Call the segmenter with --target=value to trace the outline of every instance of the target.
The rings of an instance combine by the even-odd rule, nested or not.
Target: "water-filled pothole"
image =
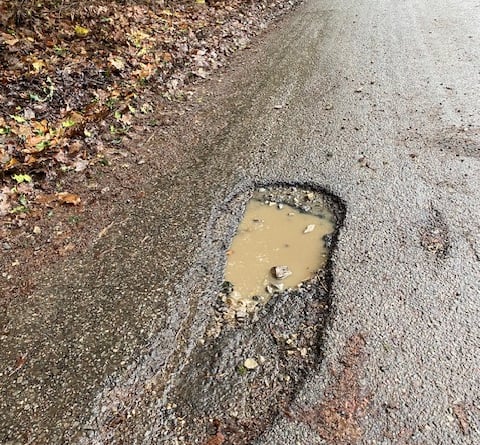
[[[334,230],[333,216],[326,208],[321,217],[281,202],[260,200],[254,197],[247,205],[244,217],[227,253],[227,261],[225,273],[225,280],[233,285],[228,300],[229,304],[238,309],[243,306],[248,310],[259,301],[265,303],[273,293],[294,287],[311,278],[315,272],[325,265],[328,253],[325,240]],[[308,192],[302,195],[307,201],[315,195]]]
[[[251,209],[273,213],[274,220],[285,217],[297,218],[310,217],[302,222],[294,232],[296,237],[308,239],[315,247],[315,253],[310,254],[316,260],[295,277],[295,281],[269,296],[249,300],[250,295],[262,292],[263,281],[244,291],[238,280],[227,274],[236,284],[237,291],[253,304],[248,308],[233,298],[231,286],[224,286],[213,306],[211,316],[202,338],[198,338],[183,365],[169,381],[168,403],[157,412],[158,423],[169,442],[183,445],[219,443],[225,445],[246,445],[254,442],[282,412],[286,412],[308,375],[320,365],[323,333],[330,313],[330,290],[329,255],[344,214],[343,204],[332,196],[313,190],[281,185],[258,189],[254,192],[246,209],[247,220],[251,215]],[[234,217],[240,218],[241,207],[247,197],[239,194],[221,212],[234,225]],[[294,272],[294,263],[274,264],[282,260],[273,259],[266,267],[287,266]],[[279,240],[285,244],[286,230],[279,229]],[[325,236],[321,234],[321,227],[332,234]],[[251,279],[251,273],[247,270],[242,274]],[[266,215],[252,218],[266,221]],[[232,244],[229,250],[236,250],[236,245]],[[225,229],[226,225],[218,224]],[[234,252],[228,258],[233,258]]]
[[[325,200],[324,195],[296,187],[273,187],[257,189],[247,204],[243,218],[227,252],[224,284],[221,297],[228,309],[226,318],[231,318],[235,315],[239,318],[244,318],[247,313],[254,312],[258,306],[266,304],[273,295],[298,286],[312,278],[316,272],[325,266],[328,258],[328,252],[336,225],[336,217]]]

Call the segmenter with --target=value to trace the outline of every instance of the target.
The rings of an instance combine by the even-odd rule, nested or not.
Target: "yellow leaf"
[[[34,71],[38,73],[39,72],[45,67],[45,63],[41,60],[34,60],[36,61],[32,62],[32,66],[34,69]]]
[[[90,29],[83,27],[79,25],[76,25],[74,29],[75,33],[75,35],[79,37],[83,37],[87,36],[90,32]]]

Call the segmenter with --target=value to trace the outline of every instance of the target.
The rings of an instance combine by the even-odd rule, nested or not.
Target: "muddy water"
[[[308,279],[326,263],[328,253],[323,237],[334,232],[333,215],[328,214],[323,218],[307,213],[288,205],[273,203],[269,204],[253,199],[247,205],[244,218],[240,225],[228,252],[225,279],[233,284],[233,291],[230,295],[230,305],[235,306],[244,305],[247,309],[259,300],[263,302],[267,301],[272,292],[293,287]],[[276,279],[270,270],[276,266],[287,266],[291,274],[283,279]]]

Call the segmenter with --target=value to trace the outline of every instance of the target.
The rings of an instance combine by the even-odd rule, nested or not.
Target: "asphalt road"
[[[346,205],[346,216],[333,257],[332,314],[325,336],[323,362],[299,390],[293,405],[304,415],[282,415],[256,440],[258,444],[368,443],[372,444],[480,444],[480,90],[480,3],[476,0],[310,1],[306,2],[234,62],[232,70],[204,85],[218,90],[199,118],[209,125],[198,144],[186,148],[169,174],[151,180],[155,189],[136,209],[125,210],[110,232],[89,251],[45,273],[34,295],[10,307],[10,335],[2,340],[2,363],[13,363],[19,352],[28,352],[28,365],[15,372],[1,364],[0,442],[44,444],[87,443],[182,443],[180,438],[165,439],[154,415],[160,404],[167,404],[170,378],[203,334],[215,290],[222,279],[223,256],[236,225],[219,223],[221,214],[234,203],[233,218],[240,218],[242,204],[234,197],[258,184],[280,182],[313,184],[339,197]],[[125,413],[122,432],[114,433],[118,412]]]

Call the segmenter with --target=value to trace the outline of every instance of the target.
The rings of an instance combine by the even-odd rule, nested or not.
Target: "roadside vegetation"
[[[210,72],[223,65],[226,58],[237,49],[244,47],[263,22],[262,17],[282,6],[282,2],[248,2],[237,0],[214,2],[140,0],[135,2],[116,0],[94,0],[89,2],[16,0],[1,2],[0,10],[3,24],[0,33],[0,170],[1,174],[0,211],[5,237],[5,227],[17,225],[30,215],[39,216],[39,210],[56,204],[79,205],[83,198],[70,190],[64,190],[60,181],[67,175],[85,173],[92,164],[108,164],[108,152],[119,148],[134,129],[138,116],[153,112],[153,103],[143,100],[144,90],[153,90],[158,96],[171,101],[186,101],[188,97],[185,87],[197,79],[208,77]]]

